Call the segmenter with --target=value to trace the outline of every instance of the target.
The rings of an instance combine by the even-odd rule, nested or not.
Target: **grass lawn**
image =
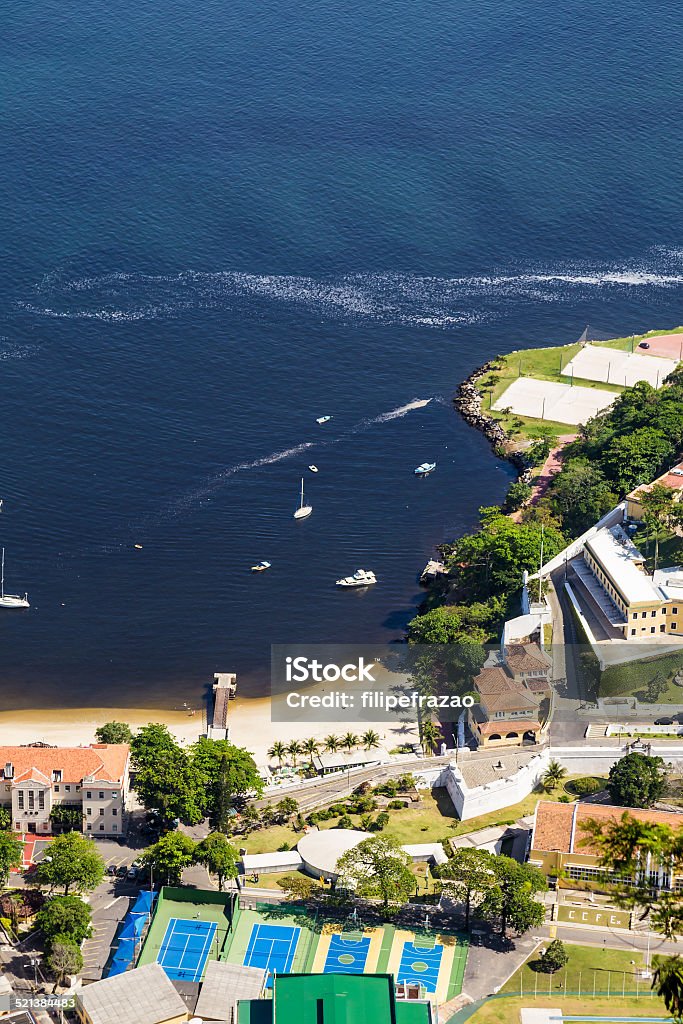
[[[458,820],[452,803],[445,788],[437,788],[433,790],[420,790],[420,802],[399,810],[389,810],[390,821],[381,834],[392,838],[401,844],[445,841],[448,837],[470,833],[485,827],[513,823],[520,818],[532,814],[539,800],[558,800],[562,797],[568,797],[572,802],[579,798],[564,786],[573,779],[584,776],[571,775],[552,792],[536,791],[517,804],[464,821]],[[293,848],[303,834],[290,827],[281,825],[255,832],[247,837],[235,837],[235,844],[246,849],[249,854],[277,851],[285,843]],[[336,817],[319,823],[319,829],[334,828],[340,820]],[[361,815],[350,814],[354,828],[361,828]],[[379,813],[378,809],[371,813],[374,818]],[[261,881],[267,876],[261,874]]]
[[[667,681],[667,688],[658,699],[657,703],[683,704],[683,688],[675,686],[672,681],[674,674],[683,669],[683,646],[680,652],[667,654],[655,658],[643,659],[609,667],[602,673],[600,684],[600,696],[637,695],[640,700],[646,700],[646,690],[648,682],[656,676],[664,677]],[[615,718],[618,718],[618,710],[615,708]]]
[[[520,376],[525,376],[562,383],[569,383],[570,378],[563,374],[563,369],[582,348],[580,342],[567,345],[515,351],[502,356],[493,369],[479,380],[476,385],[481,394],[484,411],[499,421],[511,438],[532,438],[536,436],[541,420],[491,411],[490,408],[504,392],[513,380]],[[640,341],[658,334],[682,332],[683,328],[679,327],[666,332],[654,331],[634,337],[612,339],[605,342],[594,341],[589,344],[630,352],[635,351]],[[618,385],[575,377],[572,382],[577,386],[612,391],[619,394],[625,389]],[[573,428],[567,424],[547,420],[542,422],[542,426],[557,434],[571,433]]]
[[[554,993],[571,992],[585,994],[592,996],[594,988],[596,993],[620,995],[624,993],[635,992],[637,987],[649,992],[649,982],[645,980],[636,981],[635,969],[644,964],[642,954],[636,951],[607,949],[576,945],[564,944],[570,958],[566,967],[552,974],[536,971],[531,967],[538,959],[538,953],[532,954],[528,961],[510,978],[500,991],[516,995],[524,994],[533,997],[534,991],[543,993],[551,997]]]
[[[520,1024],[520,1009],[531,1007],[561,1008],[565,1016],[585,1016],[590,1013],[598,1017],[604,1017],[606,1022],[616,1018],[631,1017],[653,1017],[670,1018],[663,1003],[658,997],[652,997],[648,990],[639,998],[578,998],[555,996],[549,999],[545,997],[534,999],[514,997],[489,999],[469,1020],[467,1024]]]

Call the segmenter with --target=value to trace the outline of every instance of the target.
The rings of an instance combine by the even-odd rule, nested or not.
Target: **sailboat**
[[[294,519],[303,519],[308,517],[313,510],[312,506],[304,504],[304,479],[302,476],[301,481],[301,487],[300,504],[294,514]]]
[[[26,593],[23,598],[17,595],[4,594],[4,571],[5,551],[2,547],[0,579],[0,608],[26,608],[31,607]]]

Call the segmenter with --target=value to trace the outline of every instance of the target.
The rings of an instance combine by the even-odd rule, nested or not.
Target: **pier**
[[[211,719],[208,729],[208,738],[213,739],[230,739],[229,714],[229,702],[237,697],[237,678],[235,673],[215,673],[213,687],[213,706]]]

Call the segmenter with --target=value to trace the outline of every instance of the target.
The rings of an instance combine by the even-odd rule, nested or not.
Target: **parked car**
[[[131,865],[126,874],[126,878],[131,881],[134,881],[137,877],[138,873],[138,869],[135,865]]]
[[[660,718],[654,721],[654,725],[670,726],[675,724],[673,718]]]
[[[650,344],[648,342],[644,341],[640,343],[639,344],[639,348],[646,349],[646,350],[650,348]]]
[[[127,868],[124,864],[116,869],[116,877],[122,879],[126,877],[127,873]]]
[[[115,876],[117,870],[116,865],[112,864],[110,864],[107,868],[107,874],[111,876]]]

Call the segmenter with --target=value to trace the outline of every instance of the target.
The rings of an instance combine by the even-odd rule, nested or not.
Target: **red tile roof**
[[[62,772],[61,782],[80,784],[85,778],[91,778],[95,781],[121,782],[124,776],[129,757],[129,746],[125,744],[108,745],[104,744],[94,744],[88,747],[48,747],[4,746],[0,747],[0,777],[5,778],[5,767],[8,762],[12,764],[14,781],[23,780],[24,775],[33,771],[40,773],[44,779],[51,781],[53,771],[57,770]]]
[[[538,644],[532,643],[516,644],[508,646],[505,651],[505,661],[510,670],[518,672],[549,670],[551,664],[551,660],[546,652],[541,649]]]
[[[511,732],[515,732],[520,735],[528,731],[538,731],[542,728],[540,724],[537,720],[510,719],[508,720],[490,721],[482,723],[478,727],[481,734],[487,736],[497,733],[504,737]]]
[[[594,855],[598,851],[589,844],[582,845],[582,841],[588,834],[585,829],[585,823],[590,819],[606,823],[619,821],[625,811],[639,820],[654,823],[667,824],[676,829],[683,827],[683,813],[622,807],[595,803],[579,802],[570,805],[544,801],[537,804],[535,828],[532,844],[534,850]]]
[[[523,683],[515,680],[508,675],[502,667],[493,667],[491,668],[484,668],[474,679],[474,685],[481,694],[490,694],[514,691],[521,692],[524,688]]]

